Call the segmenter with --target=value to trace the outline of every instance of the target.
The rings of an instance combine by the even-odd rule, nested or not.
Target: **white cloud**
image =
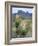
[[[32,13],[32,8],[23,8],[13,7],[12,9],[12,13],[17,13],[19,9],[20,10],[23,10],[25,12],[29,11],[27,12]]]

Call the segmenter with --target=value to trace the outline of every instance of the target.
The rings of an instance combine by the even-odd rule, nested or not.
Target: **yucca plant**
[[[15,23],[16,28],[18,28],[19,25],[21,21],[21,20],[20,16],[19,18],[16,18]]]
[[[20,23],[16,21],[15,24],[16,28],[18,28],[19,24]]]
[[[26,35],[28,31],[28,28],[24,29],[25,30],[22,29],[21,31],[21,35]]]

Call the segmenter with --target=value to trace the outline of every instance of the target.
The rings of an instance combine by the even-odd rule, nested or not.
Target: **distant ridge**
[[[32,13],[27,12],[29,11],[25,12],[21,10],[18,10],[18,12],[11,15],[15,16],[18,15],[19,15],[25,18],[32,18]]]

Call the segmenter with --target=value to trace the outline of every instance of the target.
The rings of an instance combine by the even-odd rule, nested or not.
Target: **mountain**
[[[18,12],[11,15],[15,16],[18,15],[25,18],[30,18],[28,19],[32,18],[32,13],[27,12],[29,11],[25,12],[21,10],[18,10]]]

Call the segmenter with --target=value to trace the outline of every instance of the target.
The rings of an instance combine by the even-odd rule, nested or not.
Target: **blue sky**
[[[19,12],[17,11],[19,10],[23,10],[25,12],[29,11],[27,12],[32,13],[32,8],[23,8],[13,7],[12,10],[12,14],[15,13]]]

